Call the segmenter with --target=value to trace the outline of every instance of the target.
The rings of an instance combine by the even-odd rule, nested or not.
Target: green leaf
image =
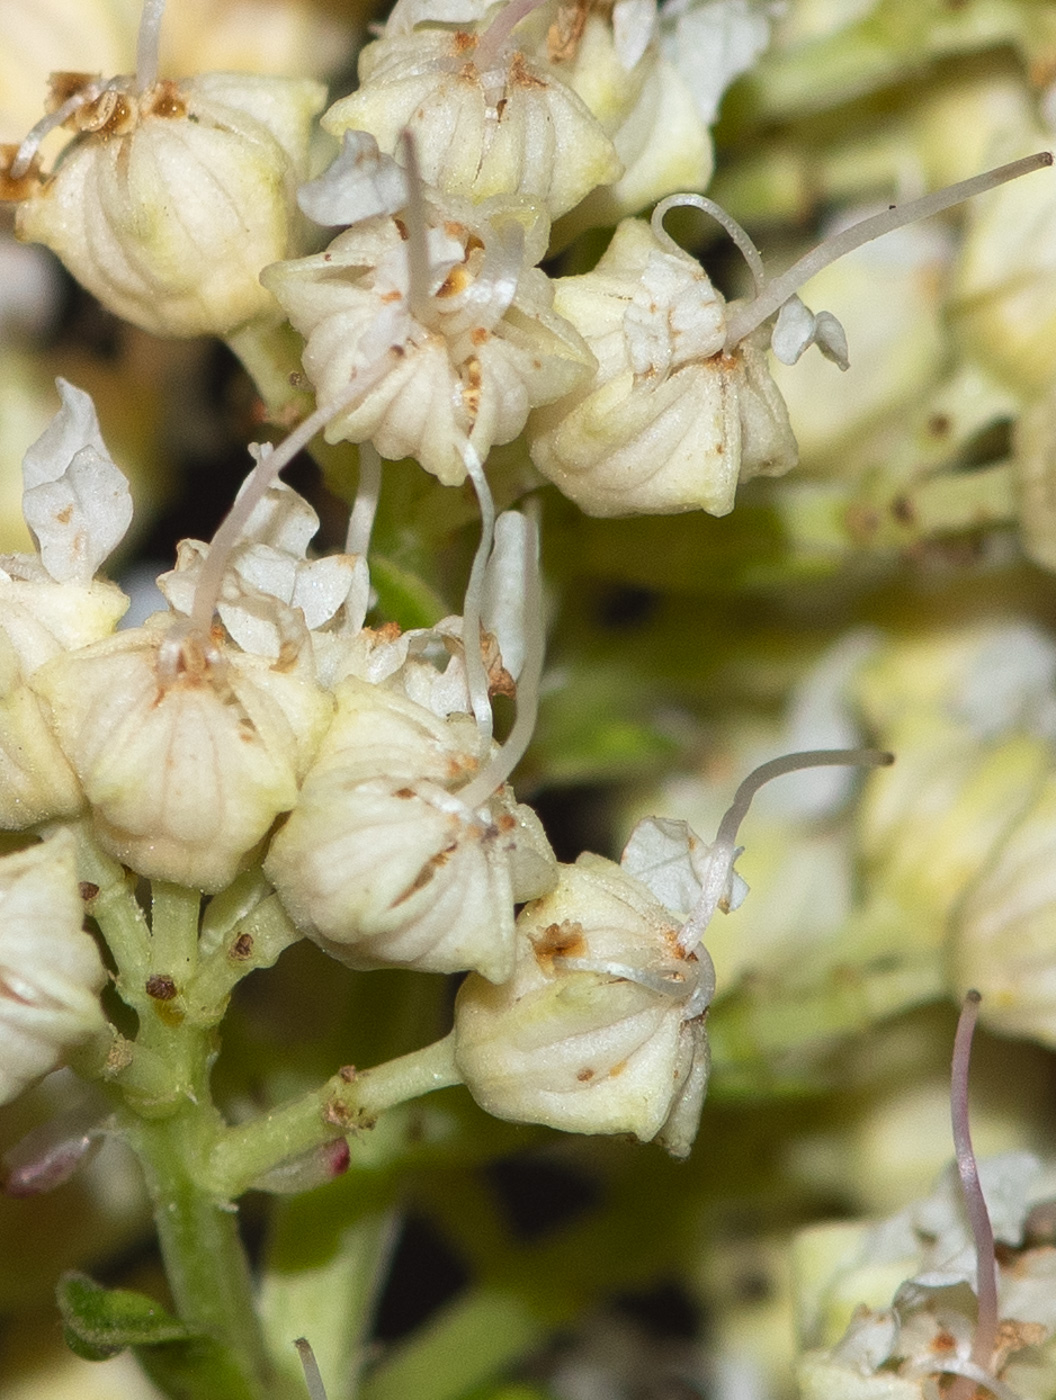
[[[106,1289],[81,1273],[71,1272],[62,1275],[56,1291],[67,1343],[76,1354],[86,1360],[105,1360],[130,1346],[149,1346],[185,1340],[190,1336],[187,1328],[152,1298],[134,1291]]]

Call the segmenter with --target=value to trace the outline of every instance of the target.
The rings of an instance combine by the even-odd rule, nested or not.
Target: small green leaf
[[[61,1277],[57,1290],[57,1298],[67,1343],[76,1354],[86,1360],[103,1360],[113,1356],[130,1346],[150,1346],[188,1339],[190,1335],[186,1327],[153,1299],[139,1292],[106,1289],[83,1274],[71,1272]]]

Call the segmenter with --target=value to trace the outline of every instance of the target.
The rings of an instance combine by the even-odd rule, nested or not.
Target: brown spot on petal
[[[437,298],[445,298],[459,294],[466,289],[472,280],[464,264],[460,262],[448,274],[436,293]]]
[[[930,1344],[931,1350],[937,1354],[946,1355],[956,1350],[956,1338],[947,1329],[941,1329],[935,1336]]]
[[[246,960],[251,956],[254,946],[253,936],[244,931],[236,940],[231,949],[230,955],[233,960]]]
[[[594,1078],[596,1072],[593,1068],[584,1067],[578,1071],[576,1077],[579,1082],[587,1082]]]
[[[473,344],[477,346],[484,344],[489,338],[489,331],[483,327],[475,327],[470,334],[470,339]]]
[[[72,503],[56,513],[55,519],[57,523],[61,525],[67,525],[73,517],[73,507]]]
[[[457,842],[453,842],[442,850],[436,853],[425,862],[415,878],[403,893],[389,907],[396,908],[430,883],[438,869],[442,868],[457,850]]]
[[[553,962],[556,957],[581,957],[586,955],[588,951],[582,924],[577,921],[564,920],[559,923],[553,923],[544,928],[539,934],[529,934],[537,961],[542,969],[549,974],[553,973]]]
[[[477,47],[477,36],[465,31],[457,31],[453,38],[453,48],[455,53],[460,56],[472,51]]]
[[[140,106],[142,115],[166,119],[173,119],[185,116],[188,111],[186,99],[177,84],[168,79],[155,84],[141,99]]]
[[[512,85],[526,88],[545,89],[548,85],[546,81],[534,74],[527,68],[524,56],[520,51],[516,51],[511,58],[509,70],[509,81]]]

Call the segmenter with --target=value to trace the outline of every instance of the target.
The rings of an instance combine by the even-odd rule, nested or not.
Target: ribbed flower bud
[[[796,451],[784,404],[766,366],[764,352],[749,341],[727,352],[725,303],[697,262],[645,222],[631,218],[621,223],[595,271],[556,282],[554,308],[580,331],[598,362],[597,375],[583,388],[532,415],[528,429],[532,461],[589,515],[605,516],[703,509],[718,516],[731,511],[738,482],[759,474],[780,474],[795,465]]]
[[[140,874],[212,892],[230,884],[247,853],[266,833],[277,815],[296,802],[298,780],[311,758],[330,712],[329,700],[301,668],[204,643],[182,624],[159,616],[147,624],[51,662],[34,675],[32,685],[47,705],[53,727],[91,805],[97,836],[105,848]]]
[[[593,369],[593,358],[576,331],[553,310],[551,281],[533,265],[545,252],[548,227],[527,205],[497,201],[477,211],[461,202],[430,203],[425,207],[428,285],[419,294],[413,284],[406,223],[397,217],[370,217],[338,237],[323,254],[267,268],[263,278],[307,343],[302,361],[321,402],[337,402],[359,378],[363,392],[327,426],[327,440],[373,441],[382,456],[395,460],[411,455],[446,484],[460,484],[467,474],[461,444],[470,438],[482,459],[493,445],[511,441],[522,430],[530,408],[563,396]]]
[[[174,83],[164,80],[139,91],[127,83],[106,85],[85,75],[65,75],[53,98],[58,111],[80,96],[85,99],[68,118],[83,136],[69,145],[52,174],[18,207],[17,230],[21,239],[45,243],[108,309],[157,335],[226,334],[273,304],[257,278],[263,266],[294,253],[295,187],[305,175],[312,120],[325,102],[325,89],[313,81],[213,73]]]
[[[384,152],[394,154],[405,129],[414,135],[423,179],[443,192],[477,201],[496,195],[520,195],[539,202],[554,219],[580,201],[595,186],[608,184],[623,171],[612,142],[581,98],[557,75],[552,66],[532,55],[538,41],[508,35],[503,8],[493,11],[492,29],[480,23],[458,28],[417,26],[404,20],[407,7],[396,7],[382,37],[362,51],[359,62],[360,88],[334,105],[322,120],[325,129],[338,136],[351,127],[371,132]],[[524,6],[507,7],[524,13]]]
[[[45,842],[0,859],[0,1102],[6,1103],[62,1063],[67,1051],[108,1030],[98,995],[107,977],[94,940],[82,930],[84,911],[77,878],[74,840],[62,831]]]
[[[481,1106],[497,1117],[586,1133],[629,1133],[646,1142],[657,1138],[676,1155],[685,1156],[692,1142],[707,1081],[708,1058],[703,1015],[714,987],[709,963],[683,951],[678,942],[679,924],[643,884],[609,861],[586,854],[572,867],[562,867],[557,890],[525,908],[517,923],[516,963],[511,980],[498,987],[472,976],[460,988],[455,1014],[456,1062],[471,1093]]]
[[[264,868],[295,923],[330,954],[356,968],[398,965],[445,973],[473,968],[496,982],[508,976],[513,964],[513,905],[545,892],[556,879],[556,864],[537,818],[505,788],[479,809],[469,809],[457,792],[479,768],[476,722],[464,713],[441,717],[393,690],[349,677],[336,690],[336,715],[292,814],[272,842]]]

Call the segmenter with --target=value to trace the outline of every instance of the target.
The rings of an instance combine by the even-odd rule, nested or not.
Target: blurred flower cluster
[[[694,1393],[720,1400],[1053,1400],[1056,1394],[1056,381],[1055,16],[1036,0],[398,0],[389,11],[333,0],[0,0],[0,1148],[4,1394],[271,1400],[649,1400]],[[967,998],[981,1025],[969,1086],[962,1016],[950,1088],[957,1005]]]

